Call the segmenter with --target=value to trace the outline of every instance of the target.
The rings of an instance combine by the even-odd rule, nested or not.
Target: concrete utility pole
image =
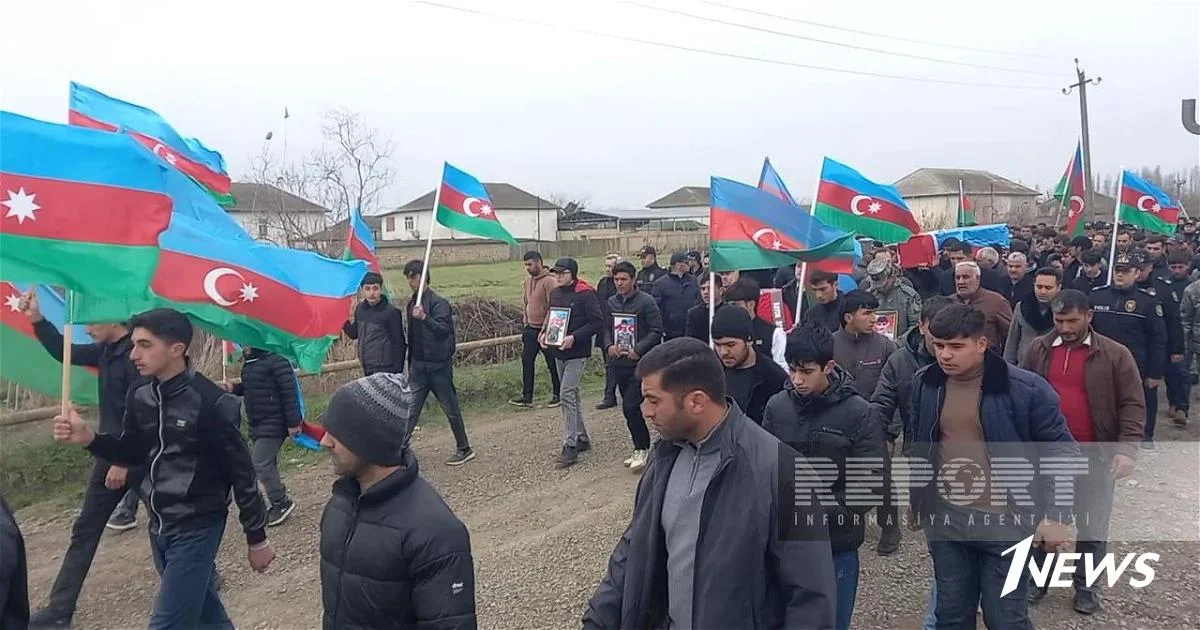
[[[1092,178],[1090,145],[1087,109],[1087,97],[1086,86],[1090,83],[1098,86],[1102,79],[1098,76],[1093,79],[1086,78],[1086,72],[1079,67],[1079,61],[1076,57],[1075,61],[1077,77],[1077,82],[1062,89],[1063,95],[1070,95],[1074,89],[1078,89],[1080,103],[1081,135],[1085,184],[1087,195],[1087,207],[1094,222],[1097,218],[1097,208],[1094,202],[1094,182]]]

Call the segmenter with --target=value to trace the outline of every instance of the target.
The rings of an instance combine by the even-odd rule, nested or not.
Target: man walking
[[[419,474],[418,461],[409,444],[419,409],[415,391],[404,375],[383,373],[355,380],[337,389],[322,419],[326,432],[321,444],[328,449],[338,478],[320,521],[320,569],[323,628],[379,628],[469,630],[476,628],[474,570],[469,533],[432,485]]]
[[[921,298],[918,292],[903,281],[898,269],[892,262],[890,257],[880,256],[867,265],[868,278],[864,283],[864,289],[877,299],[879,315],[894,315],[895,321],[893,334],[897,336],[917,325],[920,318],[921,306]]]
[[[1027,492],[1010,494],[1000,483],[993,485],[991,467],[993,457],[1079,457],[1079,451],[1060,412],[1058,396],[1043,378],[1005,362],[997,353],[989,352],[985,318],[980,311],[960,303],[944,307],[929,324],[937,361],[916,374],[911,402],[914,415],[914,455],[930,463],[937,475],[910,491],[909,527],[926,529],[936,580],[936,621],[939,628],[974,628],[977,609],[981,603],[985,623],[989,629],[1029,629],[1025,582],[1021,581],[1013,595],[1000,597],[1012,558],[1001,554],[1015,543],[1035,533],[1049,549],[1064,544],[1069,530],[1063,523],[1071,513],[1070,497],[1055,496],[1055,476],[1041,468],[1032,473]]]
[[[828,493],[837,499],[837,506],[826,506],[836,584],[836,629],[849,629],[858,589],[859,575],[858,549],[864,541],[865,515],[875,502],[860,494],[848,500],[847,485],[879,488],[884,476],[883,465],[885,456],[883,427],[871,416],[869,403],[856,391],[852,376],[834,360],[835,346],[833,337],[823,327],[806,325],[792,332],[787,341],[787,359],[792,388],[773,397],[767,405],[763,420],[763,428],[807,458],[833,462],[837,477],[828,488]],[[879,462],[868,470],[846,468],[848,460]],[[854,294],[847,294],[845,305],[856,300]],[[874,302],[874,298],[862,291],[862,296]]]
[[[562,393],[563,444],[557,463],[558,468],[567,468],[577,463],[579,454],[592,448],[584,420],[580,392],[580,382],[592,347],[594,334],[602,334],[606,324],[603,320],[603,311],[595,290],[579,277],[578,264],[574,258],[564,257],[557,260],[551,270],[556,276],[557,286],[551,294],[550,309],[564,309],[568,315],[561,339],[549,338],[549,324],[541,333],[539,343],[544,347],[551,347],[561,381]]]
[[[954,299],[960,303],[973,307],[983,314],[985,321],[984,337],[988,339],[988,347],[1003,357],[1004,347],[1012,321],[1012,307],[1002,295],[981,287],[980,282],[980,269],[975,262],[961,262],[954,267],[955,292]]]
[[[129,324],[133,346],[129,357],[146,381],[130,389],[120,434],[94,433],[73,408],[54,419],[54,436],[57,441],[87,448],[92,454],[123,465],[152,464],[147,472],[150,491],[150,548],[161,581],[149,625],[150,629],[210,627],[233,628],[216,590],[214,562],[224,533],[231,491],[238,505],[241,524],[247,538],[249,563],[256,572],[265,571],[276,555],[266,536],[266,507],[259,492],[250,453],[240,432],[240,406],[237,399],[189,367],[186,353],[192,339],[192,325],[184,315],[171,309],[155,309],[135,316]]]
[[[1074,552],[1101,559],[1106,553],[1108,529],[1113,499],[1113,482],[1132,474],[1145,420],[1145,401],[1135,360],[1128,349],[1091,329],[1093,314],[1087,295],[1068,289],[1051,301],[1055,331],[1034,340],[1021,365],[1045,378],[1059,395],[1068,428],[1090,462],[1088,474],[1077,478],[1075,490],[1078,534]],[[1087,585],[1084,566],[1080,563],[1074,574],[1074,609],[1081,614],[1092,614],[1100,610],[1100,584]],[[1035,589],[1031,584],[1030,599],[1034,603],[1046,595],[1046,589]],[[1044,560],[1044,550],[1037,550],[1038,561]]]
[[[841,305],[842,295],[838,288],[838,280],[836,275],[822,270],[816,270],[809,273],[809,288],[813,296],[814,300],[802,316],[802,323],[807,324],[815,324],[823,327],[831,334],[840,329],[841,325]]]
[[[1081,258],[1081,268],[1078,276],[1073,282],[1071,287],[1087,294],[1098,288],[1106,286],[1107,282],[1107,276],[1101,253],[1095,249],[1082,253]]]
[[[597,283],[596,289],[605,321],[611,321],[611,313],[608,308],[608,300],[618,292],[613,277],[613,270],[617,262],[624,259],[615,253],[609,253],[604,259],[604,275]],[[605,335],[598,334],[595,338],[595,344],[605,362],[605,381],[602,401],[596,405],[596,410],[605,410],[617,406],[616,395],[617,385],[614,378],[611,363],[605,355]],[[557,406],[558,403],[550,406]]]
[[[835,587],[828,534],[821,509],[813,505],[797,506],[779,491],[781,471],[791,471],[796,453],[751,421],[726,398],[722,366],[710,348],[699,340],[684,338],[663,343],[643,357],[637,369],[644,397],[643,412],[662,436],[636,491],[632,519],[609,558],[607,571],[588,604],[582,623],[586,630],[634,628],[830,628],[834,622]],[[781,523],[800,523],[795,530],[780,531]]]
[[[695,279],[688,271],[688,261],[684,253],[675,253],[671,255],[669,273],[655,282],[652,289],[652,294],[662,315],[665,340],[685,336],[688,310],[699,300],[699,290]]]
[[[549,307],[549,296],[556,284],[554,277],[544,265],[542,255],[536,251],[529,251],[523,256],[524,266],[527,276],[523,282],[523,314],[524,326],[522,330],[522,393],[520,397],[507,401],[512,405],[525,408],[532,407],[535,381],[535,372],[538,355],[542,355],[549,370],[552,388],[552,397],[549,406],[556,406],[559,399],[560,383],[553,359],[549,351],[540,347],[538,343],[538,335],[545,322]]]
[[[409,366],[416,407],[414,423],[418,422],[428,394],[432,391],[445,413],[456,443],[456,451],[445,463],[450,466],[460,466],[474,459],[475,453],[469,443],[454,380],[453,370],[456,339],[452,308],[447,300],[439,295],[429,286],[432,277],[426,270],[424,292],[420,291],[423,261],[413,260],[404,265],[403,272],[412,291],[407,307],[409,322]],[[421,303],[416,304],[417,294],[421,292]]]
[[[1015,308],[1022,299],[1033,292],[1033,277],[1029,272],[1029,266],[1026,254],[1017,250],[1008,255],[1006,269],[1007,273],[1002,279],[1000,293],[1008,300],[1011,306]]]
[[[717,312],[713,320],[713,343],[724,368],[727,397],[733,400],[748,418],[761,426],[767,403],[771,397],[783,390],[787,382],[787,373],[755,345],[753,321],[748,313],[738,308],[726,308]]]
[[[83,505],[72,527],[71,537],[45,608],[35,612],[29,621],[36,627],[69,627],[83,585],[105,527],[121,532],[136,527],[137,489],[145,472],[143,465],[127,467],[96,457],[84,491]],[[72,345],[72,365],[95,367],[98,372],[99,426],[101,431],[114,434],[120,433],[126,406],[126,392],[141,379],[129,357],[133,345],[126,325],[117,323],[90,324],[86,328],[94,343]],[[49,354],[61,363],[64,341],[61,332],[42,315],[35,288],[23,297],[19,306],[32,324],[35,335]]]
[[[1058,295],[1062,288],[1061,272],[1051,266],[1035,271],[1033,293],[1024,297],[1018,304],[1014,312],[1004,349],[1004,359],[1015,365],[1020,364],[1028,348],[1035,338],[1048,333],[1054,326],[1050,305],[1051,301]]]
[[[755,349],[771,359],[783,370],[786,365],[784,355],[786,336],[783,330],[772,322],[761,318],[757,311],[757,302],[761,291],[758,284],[750,279],[743,279],[725,289],[724,296],[725,304],[740,308],[752,317],[753,339]]]
[[[635,279],[640,290],[651,295],[654,284],[661,278],[667,275],[667,271],[657,264],[657,253],[655,248],[651,246],[645,246],[638,253],[642,266]]]
[[[654,299],[638,289],[635,281],[636,271],[631,263],[621,262],[614,266],[612,277],[618,292],[607,300],[613,323],[605,327],[608,334],[600,335],[621,398],[622,410],[633,444],[633,452],[626,462],[632,473],[640,473],[647,464],[651,438],[641,411],[641,385],[635,374],[638,360],[661,342],[663,329],[662,318]],[[631,322],[633,330],[628,330]]]
[[[709,323],[710,313],[710,292],[715,290],[715,310],[719,310],[724,305],[723,300],[724,291],[722,278],[721,274],[705,274],[698,278],[700,289],[700,297],[699,302],[688,310],[686,332],[686,336],[698,339],[707,343],[710,339]]]
[[[1138,288],[1157,299],[1162,308],[1163,320],[1166,331],[1168,361],[1165,365],[1164,380],[1169,408],[1169,415],[1177,425],[1181,417],[1185,419],[1190,405],[1187,384],[1189,368],[1184,364],[1186,348],[1180,314],[1180,305],[1185,283],[1178,283],[1171,279],[1166,257],[1160,254],[1156,260],[1145,256],[1138,266]]]
[[[360,293],[362,299],[356,307],[353,321],[346,321],[342,331],[351,339],[358,341],[357,354],[365,376],[380,372],[398,373],[403,371],[406,355],[406,344],[403,317],[400,311],[391,305],[383,290],[383,280],[380,274],[368,271],[361,282]]]

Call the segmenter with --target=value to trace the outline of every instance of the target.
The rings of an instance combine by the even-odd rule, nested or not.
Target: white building
[[[255,239],[289,247],[310,248],[309,238],[326,228],[326,209],[314,203],[270,185],[241,182],[233,182],[231,189],[236,201],[235,205],[226,209],[229,215],[233,218]]]
[[[558,217],[561,209],[555,204],[507,183],[483,183],[490,197],[498,219],[508,232],[519,241],[558,241]],[[382,221],[380,233],[382,241],[421,241],[429,237],[435,192],[431,191],[393,211],[377,215]],[[434,240],[448,239],[455,240],[479,239],[479,237],[442,226],[437,224]]]
[[[980,225],[999,223],[1021,225],[1028,224],[1036,214],[1038,191],[987,171],[963,169],[921,168],[903,177],[894,184],[909,206],[922,229],[931,230],[950,228],[956,225],[959,202],[959,182],[962,182],[963,191]]]

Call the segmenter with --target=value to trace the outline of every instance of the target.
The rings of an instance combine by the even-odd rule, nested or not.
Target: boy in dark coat
[[[383,291],[383,279],[378,273],[370,272],[363,277],[360,290],[362,300],[355,309],[354,319],[344,324],[343,331],[349,338],[358,341],[357,354],[365,376],[379,372],[401,373],[404,368],[407,349],[402,313],[389,302]]]

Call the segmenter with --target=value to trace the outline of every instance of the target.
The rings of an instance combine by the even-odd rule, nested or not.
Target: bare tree
[[[333,223],[347,217],[350,209],[356,207],[366,214],[371,214],[378,204],[381,193],[394,182],[395,176],[391,161],[395,149],[393,143],[365,121],[361,115],[343,108],[325,110],[322,115],[324,144],[312,153],[305,165],[322,204],[331,211]]]
[[[249,199],[238,199],[238,205],[248,209],[256,224],[246,226],[249,233],[256,238],[283,246],[322,251],[324,244],[313,238],[316,233],[324,229],[328,222],[328,217],[322,216],[319,221],[314,221],[311,213],[301,213],[288,209],[286,201],[286,193],[320,204],[318,181],[303,165],[278,163],[265,142],[260,154],[251,160],[250,170],[244,179],[250,182],[269,186],[278,192],[274,194],[267,188],[256,189],[253,197]]]
[[[580,197],[575,197],[567,194],[559,193],[552,193],[547,196],[547,200],[560,208],[559,213],[559,218],[567,218],[579,212],[586,211],[590,206],[590,198],[586,196]]]

